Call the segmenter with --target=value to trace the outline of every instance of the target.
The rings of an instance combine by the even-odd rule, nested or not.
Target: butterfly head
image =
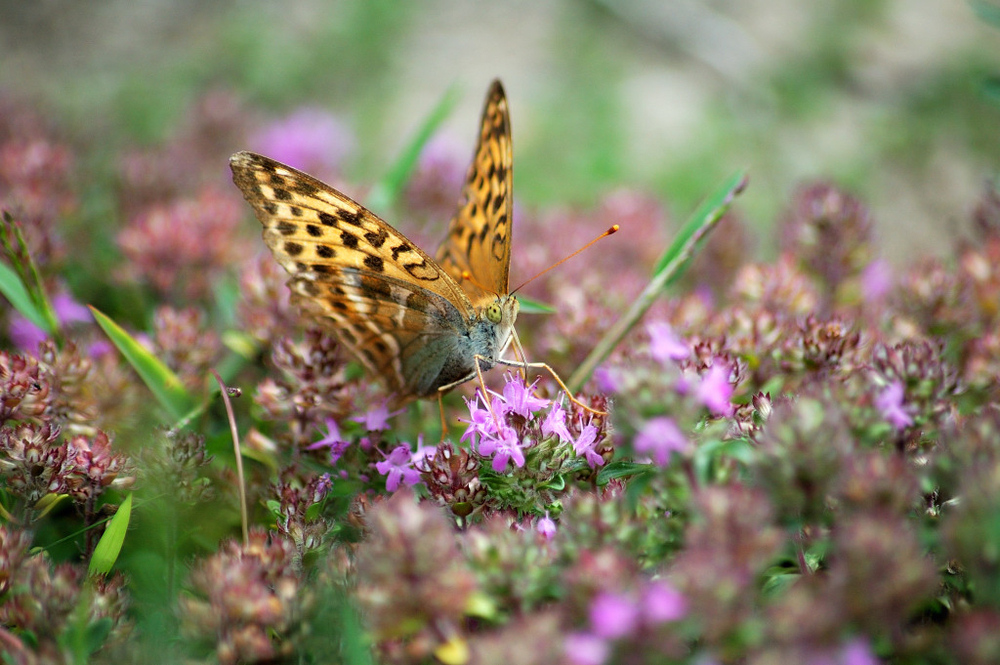
[[[519,310],[519,303],[513,295],[499,297],[487,305],[483,312],[483,316],[491,323],[499,325],[503,323],[507,325],[513,325]]]

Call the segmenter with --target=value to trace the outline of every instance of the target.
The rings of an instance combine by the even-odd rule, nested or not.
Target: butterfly
[[[511,341],[520,304],[509,292],[512,208],[512,146],[508,104],[502,84],[496,79],[487,93],[475,153],[463,186],[459,207],[434,258],[368,209],[332,187],[291,167],[252,152],[238,152],[229,159],[234,181],[263,225],[263,238],[277,260],[291,276],[288,282],[295,304],[308,315],[329,323],[340,342],[372,373],[384,378],[398,403],[436,396],[494,366]]]

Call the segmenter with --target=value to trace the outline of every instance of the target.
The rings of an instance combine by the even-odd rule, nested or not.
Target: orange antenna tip
[[[613,234],[619,230],[619,225],[615,224],[607,230],[577,250],[543,270],[524,282],[510,293],[515,293],[527,284],[551,270],[579,254],[600,240]]]

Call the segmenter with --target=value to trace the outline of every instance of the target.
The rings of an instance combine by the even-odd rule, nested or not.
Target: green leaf
[[[670,266],[677,263],[682,264],[663,285],[667,286],[681,276],[694,253],[695,245],[706,240],[708,232],[728,210],[734,198],[744,190],[747,184],[746,172],[740,171],[729,178],[692,213],[671,244],[661,257],[654,270],[654,278]]]
[[[105,575],[110,572],[120,553],[130,521],[132,505],[132,493],[128,493],[125,499],[108,523],[105,531],[96,546],[88,568],[88,574],[93,575]]]
[[[752,464],[755,458],[755,450],[747,439],[713,439],[705,442],[698,446],[692,460],[696,478],[702,483],[709,484],[713,483],[712,473],[717,467],[718,460],[722,458],[733,458],[745,466]]]
[[[671,284],[681,275],[693,256],[696,249],[727,210],[735,197],[746,189],[747,181],[746,173],[741,171],[732,176],[697,208],[658,262],[652,279],[625,314],[612,325],[584,361],[580,364],[567,383],[571,392],[577,392],[589,378],[598,365],[606,359],[625,336],[638,322],[667,286]]]
[[[51,335],[53,331],[49,329],[49,325],[43,313],[33,302],[20,278],[14,270],[4,263],[0,263],[0,291],[18,312],[47,334]]]
[[[395,204],[417,165],[421,152],[434,133],[454,108],[459,98],[457,86],[453,85],[446,90],[440,101],[425,118],[414,137],[405,148],[395,163],[386,174],[374,187],[366,199],[366,205],[374,211],[383,212],[392,208]]]
[[[981,90],[984,96],[989,101],[994,104],[1000,104],[1000,80],[996,77],[989,77],[981,83]]]
[[[70,496],[67,494],[62,494],[50,493],[45,495],[37,501],[34,507],[38,512],[35,518],[40,519],[46,515],[62,502]]]
[[[535,314],[552,314],[557,312],[557,310],[551,306],[547,304],[520,296],[518,296],[519,308],[520,313]]]
[[[46,293],[44,284],[24,238],[22,226],[14,220],[9,212],[2,210],[2,224],[0,224],[0,246],[12,265],[9,266],[17,277],[24,294],[43,323],[37,325],[50,336],[58,338],[61,333],[56,313]]]
[[[597,481],[598,485],[603,485],[611,480],[635,476],[649,472],[652,467],[650,464],[643,464],[627,461],[614,461],[602,467],[598,474]]]
[[[111,319],[92,306],[90,308],[96,321],[153,393],[160,405],[176,420],[186,419],[197,410],[196,404],[177,376],[163,363]]]
[[[114,623],[110,617],[103,617],[98,619],[89,625],[84,636],[86,652],[86,656],[91,656],[103,647],[114,625]]]
[[[974,0],[970,2],[972,9],[979,19],[997,28],[1000,28],[1000,6],[979,0]]]

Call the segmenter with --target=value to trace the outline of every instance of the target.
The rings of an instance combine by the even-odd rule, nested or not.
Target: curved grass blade
[[[413,138],[405,148],[397,160],[385,175],[372,189],[366,200],[366,206],[382,214],[394,206],[406,184],[414,171],[422,151],[437,129],[453,110],[459,98],[459,92],[456,84],[448,88],[439,102],[426,117]]]
[[[132,493],[128,493],[125,499],[108,523],[104,533],[101,537],[96,546],[88,567],[88,574],[93,575],[105,575],[110,572],[120,553],[130,521],[132,505]]]
[[[48,322],[42,311],[35,305],[16,272],[4,263],[0,263],[0,291],[7,299],[15,310],[47,334],[53,333],[48,328]]]
[[[584,361],[580,364],[567,383],[571,392],[577,392],[601,362],[606,359],[628,332],[632,329],[667,286],[671,284],[681,275],[693,256],[697,247],[707,236],[728,209],[735,197],[744,191],[747,185],[747,175],[741,171],[732,176],[697,208],[658,262],[652,279],[626,313],[609,329]]]
[[[30,253],[22,231],[21,225],[14,220],[10,213],[4,209],[0,226],[0,246],[12,266],[4,266],[4,276],[0,288],[18,311],[48,335],[56,338],[60,335],[59,324],[55,311],[45,291],[44,286],[36,265]]]
[[[194,412],[197,405],[176,375],[161,361],[141,345],[135,339],[108,317],[90,305],[91,311],[96,321],[153,393],[159,403],[175,421],[180,421]]]

